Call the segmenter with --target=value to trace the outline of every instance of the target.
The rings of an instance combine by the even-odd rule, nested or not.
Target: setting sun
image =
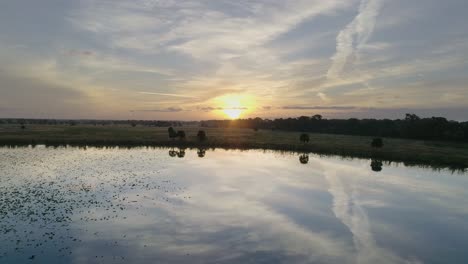
[[[245,95],[230,94],[217,98],[218,103],[222,111],[225,116],[231,119],[236,119],[240,117],[247,112],[249,108],[253,107],[253,101],[250,96]]]
[[[236,119],[239,118],[242,112],[242,110],[240,109],[225,109],[223,110],[226,115],[230,118],[232,119]]]

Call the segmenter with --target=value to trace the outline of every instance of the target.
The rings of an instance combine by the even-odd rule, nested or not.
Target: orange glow
[[[217,103],[221,106],[223,115],[231,119],[235,119],[239,118],[246,113],[249,109],[253,107],[253,101],[250,96],[244,95],[232,94],[228,94],[217,98]]]

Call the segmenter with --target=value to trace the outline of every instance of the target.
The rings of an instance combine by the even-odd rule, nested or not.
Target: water
[[[302,156],[298,154],[256,151],[212,151],[153,149],[140,148],[128,149],[109,149],[47,148],[40,146],[33,148],[0,149],[0,263],[468,263],[468,173],[383,164],[377,161],[342,159],[336,157]]]

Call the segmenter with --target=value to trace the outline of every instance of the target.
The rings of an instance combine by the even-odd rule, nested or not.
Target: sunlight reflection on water
[[[394,165],[385,165],[365,160],[356,160],[300,154],[257,151],[194,150],[137,148],[131,149],[36,148],[0,148],[0,235],[0,263],[22,263],[26,261],[37,263],[322,263],[384,263],[459,262],[468,259],[468,215],[467,174]]]

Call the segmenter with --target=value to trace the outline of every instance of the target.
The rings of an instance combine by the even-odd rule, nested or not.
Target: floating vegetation
[[[89,223],[116,222],[144,213],[143,203],[173,203],[175,197],[182,200],[184,188],[173,182],[169,177],[160,174],[165,168],[163,162],[166,156],[135,155],[128,151],[114,151],[91,149],[48,149],[44,147],[12,149],[0,148],[1,159],[0,164],[0,232],[3,241],[8,244],[0,246],[0,262],[11,255],[22,255],[25,259],[36,260],[53,249],[59,257],[73,254],[72,248],[78,243],[84,243],[81,237],[89,236]]]

